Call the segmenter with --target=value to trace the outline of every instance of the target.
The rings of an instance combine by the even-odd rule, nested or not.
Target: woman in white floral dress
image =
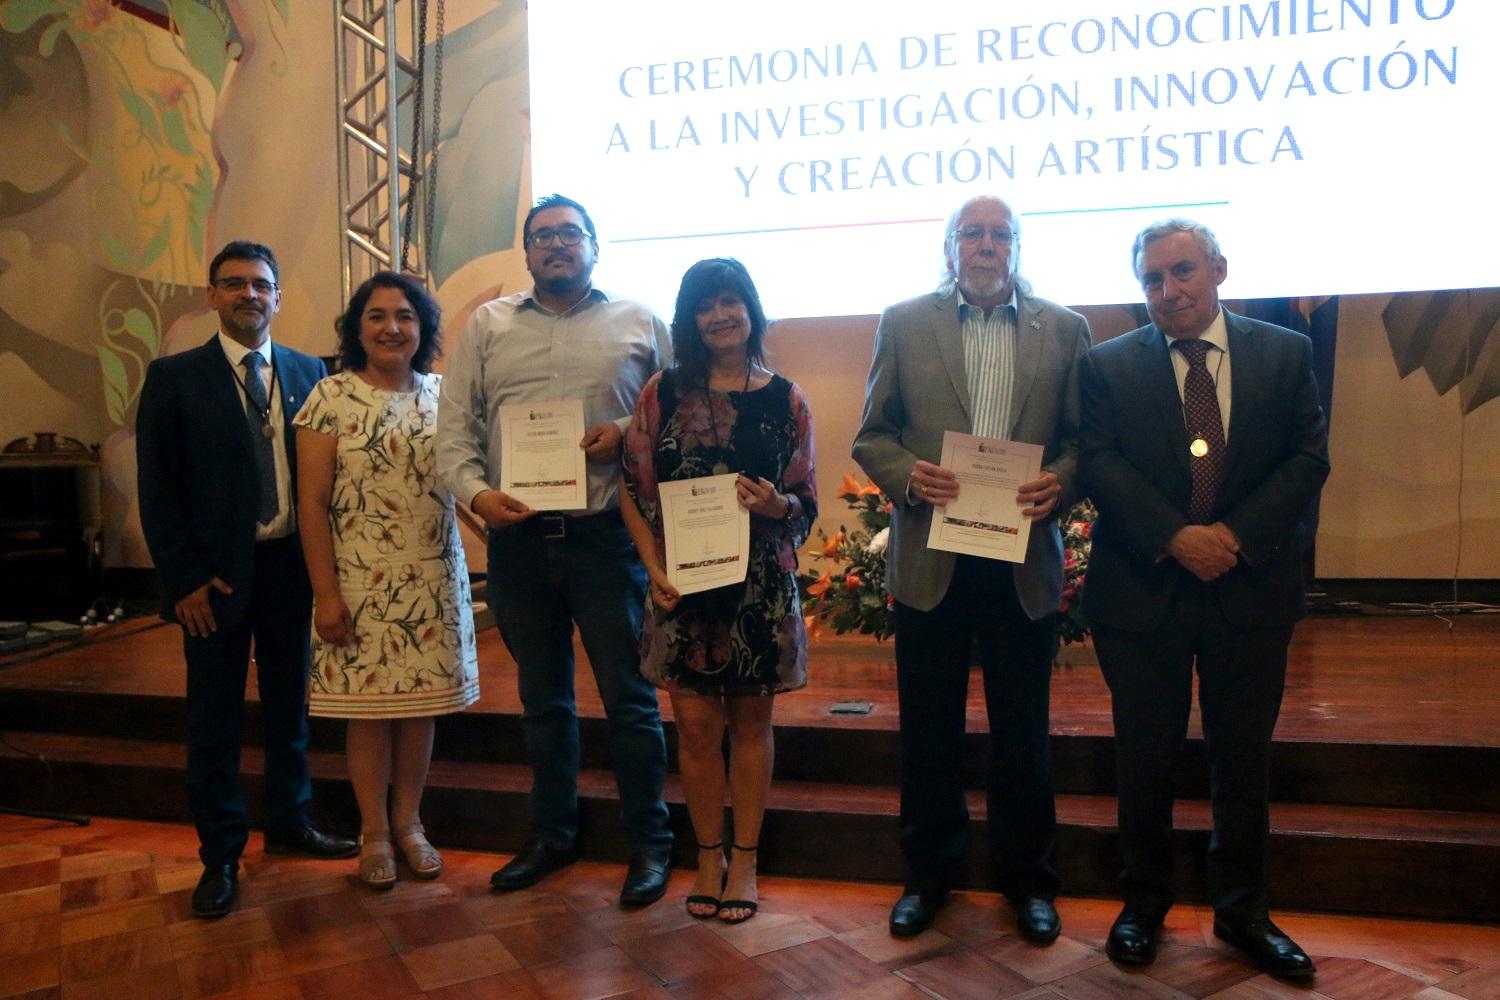
[[[433,445],[440,377],[430,373],[431,361],[440,351],[439,307],[418,281],[403,274],[380,272],[358,288],[339,324],[341,372],[320,381],[298,415],[298,510],[301,537],[315,596],[310,715],[347,718],[347,762],[361,814],[359,877],[368,886],[388,889],[397,879],[396,848],[417,878],[437,878],[443,862],[426,838],[418,813],[431,755],[435,715],[461,711],[478,698],[478,678],[468,577],[451,496],[437,486]]]

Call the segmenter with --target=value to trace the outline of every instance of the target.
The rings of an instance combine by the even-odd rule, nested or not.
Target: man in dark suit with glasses
[[[139,498],[143,531],[165,593],[164,617],[181,625],[187,666],[188,789],[204,870],[190,902],[194,915],[209,919],[229,913],[235,902],[239,859],[248,840],[249,820],[239,772],[246,679],[253,640],[264,735],[265,848],[268,853],[297,852],[328,859],[353,856],[355,841],[328,835],[309,823],[305,813],[312,795],[307,760],[306,696],[312,599],[295,520],[295,440],[291,421],[314,384],[327,373],[321,360],[271,342],[271,322],[280,305],[279,270],[269,247],[235,240],[217,254],[209,267],[208,303],[219,315],[219,333],[200,347],[154,360],[147,370],[136,419]]]

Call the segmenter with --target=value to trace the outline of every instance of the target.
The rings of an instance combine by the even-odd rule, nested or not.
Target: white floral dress
[[[417,391],[402,394],[373,388],[352,372],[342,372],[319,381],[293,423],[337,438],[336,460],[330,503],[334,556],[342,593],[353,617],[354,641],[340,647],[313,637],[310,715],[350,718],[390,718],[435,715],[460,711],[478,699],[479,687],[469,580],[451,495],[437,486],[433,444],[441,376],[419,374]]]

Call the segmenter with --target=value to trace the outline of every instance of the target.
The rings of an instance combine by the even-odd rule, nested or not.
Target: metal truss
[[[419,103],[418,44],[423,35],[418,21],[424,5],[417,0],[338,0],[336,36],[336,97],[338,108],[338,172],[341,230],[340,249],[343,301],[347,301],[353,289],[377,270],[400,268],[407,239],[406,269],[425,277],[427,271],[423,198],[419,194],[423,168],[409,152],[420,147],[407,138],[407,152],[402,149],[401,121],[417,132],[412,106]],[[415,215],[408,211],[407,201],[415,199]],[[410,225],[410,233],[403,233],[402,224]]]

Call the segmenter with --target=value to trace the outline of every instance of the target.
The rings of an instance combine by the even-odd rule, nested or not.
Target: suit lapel
[[[289,436],[294,432],[292,422],[303,403],[310,387],[301,367],[295,361],[288,350],[279,346],[273,342],[272,351],[277,373],[278,388],[281,395],[281,403],[283,426],[283,432]]]
[[[1008,436],[1012,439],[1017,439],[1017,428],[1032,388],[1036,383],[1042,352],[1043,326],[1040,307],[1031,299],[1018,293],[1012,376],[1012,403],[1009,418]]]
[[[235,386],[238,375],[232,368],[216,336],[198,350],[198,362],[202,370],[202,382],[211,408],[226,429],[232,430],[228,435],[248,455],[252,450],[249,426],[241,393]]]
[[[934,309],[932,320],[933,337],[970,429],[973,425],[972,405],[967,382],[962,337],[962,327],[957,302],[957,292],[944,296],[935,296],[933,301]]]
[[[1229,432],[1225,456],[1225,482],[1227,483],[1243,448],[1247,422],[1254,411],[1254,396],[1261,365],[1260,341],[1246,321],[1224,309],[1228,335],[1231,371],[1231,396]]]
[[[1190,480],[1191,474],[1187,437],[1182,412],[1181,400],[1166,339],[1153,324],[1144,328],[1137,339],[1143,383],[1147,393],[1153,400],[1167,440],[1169,449],[1180,472]]]

